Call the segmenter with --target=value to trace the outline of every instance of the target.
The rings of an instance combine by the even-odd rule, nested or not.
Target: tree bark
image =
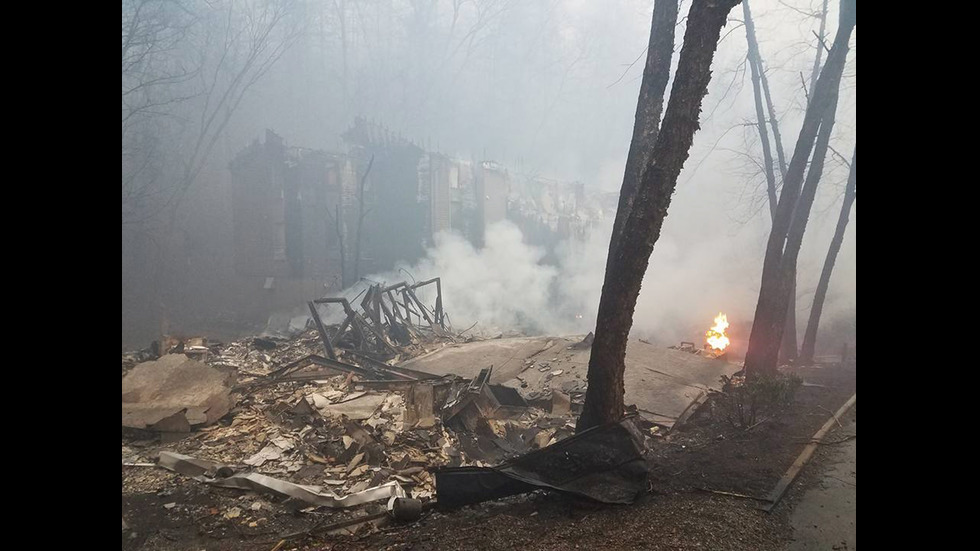
[[[658,134],[666,87],[669,80],[678,12],[678,0],[656,0],[653,11],[650,38],[647,50],[647,57],[636,110],[633,134],[628,155],[620,197],[611,240],[611,249],[616,246],[626,218],[632,209],[643,171]]]
[[[604,423],[621,419],[623,414],[625,355],[634,310],[641,285],[654,245],[658,238],[677,179],[699,126],[701,104],[711,77],[710,67],[722,27],[726,24],[727,15],[739,0],[693,0],[688,16],[688,22],[671,93],[659,134],[642,175],[633,206],[625,218],[618,241],[611,240],[588,373],[589,385],[583,410],[576,428],[579,432]]]
[[[778,120],[771,97],[768,81],[764,70],[760,70],[760,78],[768,110],[770,125],[772,129],[777,159],[781,178],[785,179],[787,169],[781,134],[779,128]]]
[[[796,278],[794,276],[787,298],[786,319],[781,342],[779,354],[782,361],[795,361],[798,357],[798,342],[796,318],[797,311],[796,304]]]
[[[819,32],[817,36],[817,41],[815,58],[810,80],[810,87],[813,88],[819,74],[821,61],[824,48],[823,42],[826,32],[826,22],[828,11],[829,0],[823,0],[822,8],[820,16],[820,23]]]
[[[745,363],[746,373],[751,377],[776,371],[779,350],[785,325],[788,299],[792,291],[792,279],[788,278],[795,273],[795,256],[798,251],[793,252],[789,240],[792,225],[797,232],[805,228],[806,216],[793,225],[794,211],[800,198],[806,165],[825,114],[836,100],[848,50],[848,42],[856,24],[855,0],[842,0],[840,23],[835,41],[812,93],[792,159],[788,167],[769,239],[763,268],[762,281]]]
[[[801,354],[801,359],[806,362],[812,362],[814,357],[818,328],[831,276],[837,257],[842,245],[844,236],[849,219],[849,213],[856,197],[856,145],[850,166],[849,178],[846,187],[841,211],[815,293],[803,342]]]
[[[765,112],[763,105],[763,95],[761,83],[762,63],[755,32],[754,24],[751,14],[748,0],[743,0],[742,4],[748,49],[748,58],[751,72],[757,121],[757,126],[763,153],[763,163],[767,186],[767,193],[771,220],[775,218],[776,207],[778,201],[773,159]]]

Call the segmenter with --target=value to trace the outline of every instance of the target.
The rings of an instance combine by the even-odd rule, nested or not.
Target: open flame
[[[715,351],[721,352],[730,344],[730,340],[725,334],[726,329],[730,326],[725,314],[720,312],[714,319],[714,326],[706,332],[706,343]]]

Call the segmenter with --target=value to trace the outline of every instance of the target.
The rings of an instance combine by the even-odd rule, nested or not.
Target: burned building
[[[486,228],[495,222],[509,218],[519,225],[533,244],[551,246],[563,238],[580,237],[603,210],[590,210],[583,185],[539,179],[522,179],[514,184],[510,173],[497,162],[461,160],[440,153],[425,151],[420,145],[359,118],[343,136],[349,150],[339,153],[292,147],[271,130],[239,153],[231,164],[235,272],[276,298],[270,301],[274,307],[288,306],[325,293],[334,293],[358,281],[362,275],[391,270],[400,262],[412,263],[422,257],[440,231],[454,231],[478,247],[484,246]]]
[[[460,161],[438,153],[427,153],[420,158],[418,174],[419,202],[428,204],[425,232],[429,240],[441,231],[454,231],[464,236],[476,246],[483,246],[486,226],[505,218],[510,182],[509,175],[493,161],[476,162]]]
[[[568,239],[584,239],[595,220],[602,219],[602,210],[594,211],[586,200],[584,184],[579,182],[569,183],[538,177],[529,177],[518,181],[509,204],[508,217],[519,226],[529,243],[551,249],[557,242]]]
[[[237,155],[230,165],[232,176],[232,211],[235,271],[269,291],[279,290],[288,295],[306,296],[319,293],[323,285],[340,286],[342,248],[340,226],[335,224],[346,182],[351,179],[353,170],[350,160],[345,156],[287,147],[282,139],[272,131],[267,131],[264,143],[257,140]]]

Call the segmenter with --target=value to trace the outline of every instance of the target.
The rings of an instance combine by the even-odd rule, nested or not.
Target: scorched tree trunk
[[[801,359],[806,362],[812,362],[815,354],[815,348],[820,320],[830,280],[837,257],[842,245],[844,236],[849,219],[849,213],[856,197],[856,145],[850,166],[849,175],[841,211],[816,290],[802,346]]]
[[[787,306],[795,275],[795,255],[789,255],[788,241],[803,183],[806,165],[826,112],[835,104],[848,50],[848,42],[856,24],[855,0],[842,0],[840,22],[837,35],[814,89],[784,182],[767,246],[760,291],[745,362],[746,375],[750,377],[775,373],[786,319]],[[805,229],[805,218],[802,222]]]
[[[624,177],[614,224],[610,248],[615,248],[627,216],[632,209],[646,163],[658,135],[660,119],[662,115],[665,91],[670,75],[678,10],[678,0],[657,0],[654,5],[646,62],[636,110],[633,134],[626,164]]]
[[[623,415],[625,354],[637,298],[653,247],[658,238],[677,179],[699,126],[701,104],[711,77],[710,66],[717,46],[721,28],[726,24],[727,15],[739,0],[693,0],[688,16],[687,26],[671,93],[662,125],[640,181],[633,207],[625,217],[618,242],[615,238],[611,240],[588,372],[589,385],[582,414],[575,429],[579,432],[597,425],[621,419]]]

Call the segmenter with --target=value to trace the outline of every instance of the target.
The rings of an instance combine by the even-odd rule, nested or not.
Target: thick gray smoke
[[[545,250],[525,244],[520,230],[510,221],[501,221],[488,228],[485,248],[477,249],[457,234],[442,233],[421,261],[389,273],[367,276],[370,282],[392,282],[406,279],[406,272],[418,280],[441,276],[445,307],[456,330],[460,331],[476,323],[474,331],[486,335],[515,330],[533,334],[563,335],[584,333],[593,330],[602,286],[612,221],[594,231],[585,242],[565,241],[557,248],[557,265],[542,264]],[[658,243],[639,298],[634,323],[634,334],[662,342],[670,342],[698,337],[685,329],[693,327],[706,329],[719,310],[733,311],[750,316],[754,298],[750,281],[733,282],[723,271],[723,265],[733,260],[724,253],[731,243],[706,244],[696,248],[681,247],[667,238]],[[346,291],[345,295],[356,296],[363,284]],[[421,297],[431,304],[435,300],[431,292]]]
[[[368,284],[441,278],[444,306],[455,331],[462,331],[476,324],[468,333],[490,337],[515,331],[528,334],[563,335],[583,334],[593,330],[602,287],[612,221],[609,217],[583,241],[566,240],[557,247],[553,265],[543,262],[546,250],[526,244],[519,228],[510,221],[500,221],[487,228],[485,248],[478,249],[457,233],[440,233],[421,261],[401,265],[389,272],[369,275],[342,293],[356,306]],[[703,202],[684,200],[685,193],[680,193],[653,253],[636,306],[632,336],[663,345],[676,344],[683,340],[699,342],[719,311],[726,313],[735,330],[746,331],[752,320],[757,298],[766,227],[762,221],[740,226],[723,216],[693,219],[687,211],[711,208]],[[852,326],[855,311],[854,268],[848,263],[836,273],[826,305],[823,327]],[[799,278],[798,324],[802,335],[822,257],[826,231],[821,231],[812,241]],[[303,328],[308,317],[305,307],[275,316],[269,326],[278,325],[280,330],[291,320],[293,330]],[[321,307],[321,314],[327,323],[338,323],[344,318],[340,307]],[[432,308],[436,299],[432,286],[420,288],[418,297]],[[854,234],[845,239],[844,254],[854,254]],[[747,333],[741,334],[742,341],[734,341],[737,350],[744,348]]]
[[[557,263],[543,264],[545,250],[526,244],[520,229],[507,220],[487,227],[485,248],[477,249],[458,234],[441,233],[421,261],[389,272],[365,277],[368,282],[391,282],[441,277],[444,305],[456,332],[477,324],[471,331],[488,337],[507,331],[553,335],[583,334],[593,330],[601,292],[612,222],[610,217],[602,226],[594,228],[587,241],[563,241],[556,250]],[[700,340],[718,312],[725,312],[732,323],[748,327],[754,314],[760,279],[765,225],[734,226],[728,218],[718,217],[711,223],[698,222],[701,231],[692,231],[686,215],[687,209],[705,206],[682,201],[668,220],[653,253],[634,314],[633,336],[664,344],[675,344],[682,340]],[[838,272],[827,304],[825,322],[832,325],[838,318],[853,316],[853,270]],[[801,275],[798,319],[801,335],[805,325],[818,268]],[[820,266],[824,236],[819,236],[820,246],[812,245],[805,262]],[[363,282],[343,293],[353,298],[365,287]],[[434,292],[422,292],[419,297],[430,305],[434,303]],[[854,246],[851,237],[844,248]]]
[[[582,183],[591,190],[616,191],[621,187],[649,36],[652,2],[645,0],[619,2],[479,0],[470,2],[382,2],[191,0],[183,3],[123,1],[123,44],[142,45],[123,52],[123,347],[135,347],[174,331],[230,337],[250,332],[270,312],[296,301],[296,308],[269,326],[302,325],[308,313],[302,300],[317,293],[322,282],[276,281],[276,291],[265,288],[265,274],[239,268],[258,259],[237,257],[230,161],[270,128],[292,146],[345,154],[350,146],[342,137],[357,116],[370,119],[430,151],[473,161],[494,160],[511,172]],[[766,194],[744,29],[736,12],[719,43],[697,133],[651,261],[635,313],[634,336],[665,342],[696,339],[721,309],[734,324],[752,320],[768,228]],[[612,213],[607,213],[606,227],[594,228],[587,242],[566,243],[544,263],[543,251],[528,246],[513,226],[493,227],[487,247],[478,251],[454,236],[442,236],[426,257],[407,268],[416,278],[443,277],[447,309],[459,329],[477,321],[484,332],[519,328],[529,332],[582,333],[592,329],[601,289]],[[753,0],[755,26],[786,151],[792,153],[807,101],[805,84],[821,42],[812,35],[820,28],[807,1]],[[831,145],[842,154],[829,159],[806,234],[798,271],[801,332],[831,235],[856,134],[856,47],[851,49]],[[855,214],[831,281],[822,327],[830,328],[839,314],[852,328],[855,306]],[[395,283],[409,277],[398,271],[373,277]],[[685,32],[683,15],[676,30],[677,50]],[[828,22],[837,20],[836,4],[831,2]],[[339,309],[323,307],[328,319]],[[351,299],[366,286],[351,288]]]

